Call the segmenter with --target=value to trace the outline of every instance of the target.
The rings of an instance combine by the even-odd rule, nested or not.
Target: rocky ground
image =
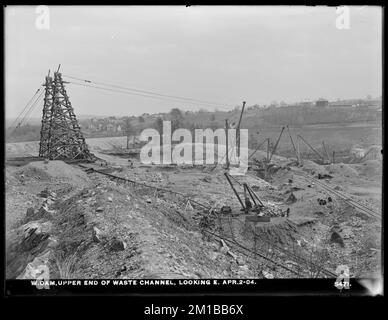
[[[314,266],[321,265],[322,269],[334,271],[338,265],[347,264],[353,276],[368,276],[380,272],[381,232],[381,221],[365,216],[323,188],[301,177],[300,173],[313,177],[319,174],[331,176],[322,180],[332,187],[347,193],[354,199],[377,211],[381,211],[381,160],[369,160],[359,164],[340,164],[321,166],[307,160],[301,168],[288,159],[274,156],[270,175],[264,176],[253,167],[245,176],[235,178],[241,183],[246,183],[258,194],[271,218],[271,222],[248,224],[239,210],[239,203],[220,168],[213,169],[202,167],[168,167],[144,166],[136,162],[132,169],[126,159],[100,153],[110,164],[110,171],[114,175],[185,194],[194,200],[216,209],[229,205],[235,214],[230,218],[203,220],[208,212],[167,193],[138,189],[112,181],[109,177],[95,173],[87,173],[76,164],[70,165],[61,161],[33,162],[23,166],[6,166],[7,278],[34,278],[47,266],[51,278],[247,278],[320,277],[324,274]],[[209,230],[237,239],[240,244],[250,249],[251,253],[203,232],[204,223]],[[258,152],[255,159],[260,160],[264,155]],[[278,264],[297,271],[292,273]],[[289,208],[289,217],[283,216]],[[254,256],[253,251],[261,256]]]

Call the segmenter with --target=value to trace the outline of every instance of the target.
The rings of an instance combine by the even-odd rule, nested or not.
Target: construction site
[[[257,279],[296,278],[336,278],[339,274],[338,268],[345,265],[350,269],[350,278],[375,277],[381,275],[382,197],[382,151],[372,146],[358,154],[346,155],[345,159],[328,152],[324,142],[319,147],[287,125],[280,128],[277,134],[258,143],[256,149],[248,148],[248,164],[246,174],[236,174],[237,166],[231,163],[230,154],[235,147],[227,142],[223,147],[222,161],[211,164],[143,164],[139,155],[142,144],[127,145],[127,137],[85,139],[68,95],[66,85],[59,68],[51,75],[49,71],[40,94],[43,100],[40,141],[6,143],[6,279],[38,279],[44,270],[49,270],[49,279],[198,279],[221,278]],[[290,146],[291,156],[279,156],[277,148],[280,142]],[[245,126],[244,101],[236,126],[237,132]],[[225,119],[225,132],[230,128],[228,123],[234,119]],[[237,151],[240,142],[237,134]]]

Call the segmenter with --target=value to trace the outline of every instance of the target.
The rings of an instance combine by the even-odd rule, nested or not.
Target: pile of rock
[[[93,227],[92,232],[92,238],[94,242],[101,243],[107,246],[108,249],[112,251],[122,251],[126,249],[127,245],[125,241],[114,236],[112,237],[106,232],[96,227]]]
[[[41,191],[38,195],[39,196],[43,198],[50,199],[54,200],[56,197],[57,196],[55,192],[52,192],[47,189],[49,188],[45,188],[45,189]]]
[[[297,200],[297,199],[293,192],[292,191],[285,202],[287,204],[292,204],[298,201]]]
[[[7,257],[7,277],[11,278],[26,279],[49,279],[50,273],[49,263],[52,256],[53,250],[58,245],[58,241],[53,235],[53,225],[49,220],[53,211],[49,210],[49,201],[53,201],[47,197],[41,207],[35,212],[34,208],[27,208],[26,219],[28,222],[19,227],[16,231],[16,237],[10,250],[9,257]],[[45,192],[45,196],[49,194]]]
[[[262,204],[265,204],[260,213],[261,214],[264,216],[274,217],[278,217],[283,216],[283,210],[275,203],[268,201]]]
[[[161,173],[155,172],[157,173],[150,173],[146,174],[145,180],[148,182],[152,182],[157,183],[163,182],[163,177]]]

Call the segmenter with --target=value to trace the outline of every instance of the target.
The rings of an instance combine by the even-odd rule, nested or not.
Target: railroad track
[[[362,213],[370,217],[381,220],[382,218],[381,214],[366,206],[354,200],[348,195],[335,189],[321,181],[320,180],[303,173],[299,172],[294,172],[297,176],[301,177],[304,179],[310,181],[308,182],[313,182],[324,189],[328,192],[340,198],[353,207]]]
[[[204,229],[203,232],[216,238],[220,240],[224,240],[229,245],[233,246],[235,251],[249,258],[252,258],[252,254],[253,255],[260,258],[265,260],[281,268],[294,274],[299,276],[301,274],[300,273],[288,267],[283,264],[265,256],[265,255],[261,254],[250,249],[242,245],[234,239],[230,239],[230,238],[211,231],[209,230]],[[259,258],[255,258],[256,261]]]
[[[256,257],[256,260],[260,258],[265,260],[293,274],[300,276],[300,270],[296,271],[282,263],[277,261],[257,252],[253,251],[236,240],[233,229],[231,218],[229,216],[228,222],[232,238],[220,234],[206,229],[202,229],[203,232],[216,238],[221,239],[233,246],[234,250],[247,257],[252,258],[252,255]],[[159,192],[169,193],[179,197],[185,201],[190,201],[190,203],[197,205],[208,212],[211,212],[213,208],[206,204],[201,203],[193,199],[186,195],[179,192],[167,189],[146,184],[146,183],[136,181],[126,178],[121,177],[96,169],[92,166],[88,166],[83,164],[79,164],[80,167],[87,171],[103,175],[115,181],[120,182],[128,183],[132,185],[147,188]],[[335,274],[327,270],[322,270],[325,275],[331,277],[335,277]],[[284,250],[282,251],[290,257],[297,258]],[[273,247],[279,249],[272,243],[268,243]],[[221,215],[217,214],[218,218]],[[300,263],[303,260],[299,259]],[[302,262],[306,263],[308,262],[304,261]]]
[[[303,265],[307,268],[309,268],[314,267],[325,275],[329,277],[336,277],[337,275],[329,270],[322,267],[322,266],[315,263],[311,261],[308,261],[301,256],[300,256],[285,249],[279,246],[278,246],[271,241],[268,240],[256,233],[254,233],[254,237],[255,237],[268,244],[271,248],[276,250],[282,253],[289,258],[295,260],[298,264]],[[228,223],[232,238],[235,239],[233,228],[232,221],[233,220],[240,222],[242,224],[246,223],[237,217],[234,218],[228,218]]]
[[[164,188],[154,186],[146,184],[147,183],[140,182],[126,178],[125,178],[95,169],[94,168],[90,166],[81,165],[79,166],[83,168],[87,171],[96,173],[107,176],[108,177],[113,180],[119,181],[141,187],[150,189],[159,192],[169,193],[183,198],[190,202],[191,204],[195,204],[203,208],[204,209],[210,210],[211,206],[203,204],[197,201],[182,193]]]

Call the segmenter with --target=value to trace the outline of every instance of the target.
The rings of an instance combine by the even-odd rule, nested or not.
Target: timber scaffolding
[[[59,71],[60,65],[54,75],[54,79],[50,75],[50,70],[46,77],[44,86],[45,91],[41,130],[40,135],[39,157],[54,160],[58,159],[65,160],[76,160],[95,161],[96,157],[90,152],[84,138],[77,120],[71,103],[66,91],[65,86],[66,82],[62,80],[62,76]]]
[[[273,243],[254,230],[252,232],[252,236],[253,240],[250,246],[236,238],[235,223],[241,226],[246,223],[238,218],[223,214],[222,211],[207,203],[203,203],[189,196],[179,192],[164,188],[154,186],[144,183],[121,177],[104,171],[104,169],[96,169],[97,165],[87,164],[77,164],[89,174],[96,174],[105,176],[109,179],[128,188],[130,188],[132,192],[142,196],[154,197],[156,199],[163,194],[163,199],[166,199],[165,194],[171,195],[170,201],[175,203],[180,209],[186,211],[188,207],[196,209],[202,220],[207,221],[217,221],[217,225],[205,223],[201,223],[201,232],[206,236],[221,240],[231,246],[234,250],[253,262],[252,264],[259,262],[270,263],[297,277],[311,277],[312,272],[316,277],[321,276],[328,278],[335,278],[336,274],[323,266],[308,259],[306,255],[295,253]],[[258,252],[257,247],[258,243],[266,244],[272,248],[271,254]],[[293,260],[296,264],[287,264],[283,261],[282,256]],[[233,257],[233,252],[228,252]],[[192,225],[193,229],[196,226]],[[175,211],[179,214],[179,211]]]
[[[264,161],[267,166],[271,161],[278,148],[279,143],[284,131],[286,128],[290,139],[291,144],[297,163],[299,166],[303,165],[303,160],[301,149],[301,142],[311,151],[317,156],[317,158],[307,159],[315,162],[319,164],[331,164],[336,163],[337,158],[345,158],[338,155],[340,154],[333,151],[331,156],[329,153],[324,140],[321,145],[322,147],[321,153],[317,148],[314,148],[302,135],[298,134],[296,136],[296,143],[291,133],[288,124],[287,126],[283,126],[274,146],[271,148],[271,138],[266,138],[260,142],[258,144],[253,152],[248,156],[248,160],[252,159],[255,154],[259,151],[262,146],[266,143],[266,157]],[[371,151],[369,151],[363,158]]]
[[[318,179],[299,171],[294,171],[295,175],[294,177],[302,179],[306,181],[312,182],[318,185],[331,194],[339,198],[362,214],[374,219],[381,220],[383,216],[378,212],[361,203],[354,200],[348,195],[343,192],[337,190]],[[322,149],[325,153],[320,153],[307,142],[301,135],[297,135],[297,139],[298,143],[296,147],[288,126],[286,127],[294,150],[298,166],[303,166],[303,160],[300,151],[300,141],[301,141],[320,157],[321,161],[325,164],[325,154],[330,164],[335,163],[334,152],[331,160],[325,145],[324,141],[322,141]],[[263,162],[256,162],[256,164],[262,164],[263,168],[255,169],[258,171],[263,171],[266,178],[269,173],[270,162],[274,153],[275,153],[280,139],[284,131],[285,127],[283,126],[280,134],[273,149],[270,149],[270,139],[268,138],[261,142],[257,148],[251,154],[247,159],[251,159],[253,156],[266,141],[267,143],[267,156]],[[362,160],[371,152],[371,148],[361,159]]]

